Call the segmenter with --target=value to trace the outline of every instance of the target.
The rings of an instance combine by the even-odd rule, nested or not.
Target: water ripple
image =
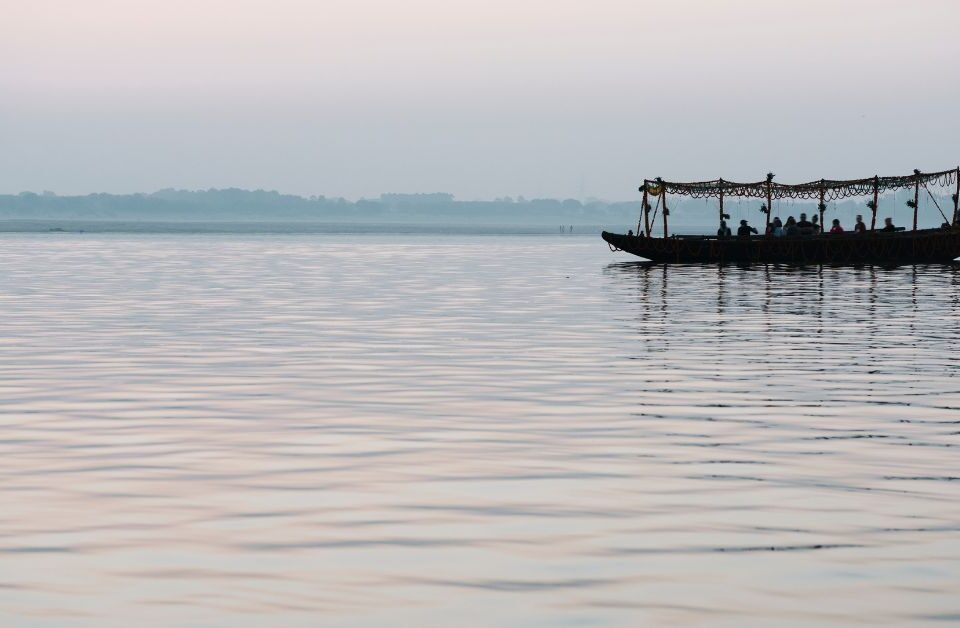
[[[27,624],[112,625],[144,620],[161,625],[785,625],[874,623],[943,624],[958,618],[960,483],[955,473],[960,401],[960,267],[840,268],[653,266],[621,260],[592,238],[437,236],[8,234],[0,236],[0,556],[0,608]]]

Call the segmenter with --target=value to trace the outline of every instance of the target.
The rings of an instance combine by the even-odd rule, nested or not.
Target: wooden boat
[[[715,237],[693,236],[676,236],[664,238],[633,236],[603,232],[602,236],[612,247],[656,262],[669,263],[775,263],[808,264],[885,264],[948,263],[960,256],[960,228],[951,228],[885,233],[877,231],[860,234],[778,237],[760,237],[719,239]]]
[[[621,250],[659,263],[767,263],[814,264],[879,264],[950,263],[960,256],[960,167],[952,170],[928,173],[915,170],[913,175],[849,180],[822,180],[793,185],[774,183],[774,174],[768,174],[766,180],[754,183],[741,183],[719,180],[690,183],[667,182],[661,179],[645,180],[642,188],[642,215],[637,227],[637,235],[602,232],[602,238],[615,250]],[[724,211],[724,197],[733,196],[765,199],[760,211],[766,216],[765,235],[723,238],[703,236],[669,234],[667,199],[669,193],[697,198],[717,198],[720,221],[730,218]],[[824,222],[827,201],[847,198],[872,193],[872,201],[866,204],[872,213],[869,230],[863,233],[822,234],[774,236],[769,209],[774,199],[817,199],[821,226]],[[913,187],[915,197],[906,204],[913,209],[912,229],[892,231],[876,230],[876,222],[880,193]],[[920,189],[922,185],[943,217],[943,227],[936,229],[917,229]],[[928,183],[957,187],[953,197],[952,218],[948,218],[929,189]],[[654,237],[652,232],[658,213],[661,217],[663,237]],[[657,197],[656,207],[651,207],[649,196]]]

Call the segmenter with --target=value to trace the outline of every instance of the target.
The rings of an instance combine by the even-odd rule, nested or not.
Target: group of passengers
[[[767,227],[766,235],[775,237],[820,235],[822,231],[816,214],[808,221],[806,213],[801,213],[799,221],[790,215],[784,224],[779,217],[775,217]],[[741,220],[737,233],[737,238],[748,238],[753,234],[758,234],[757,229],[749,225],[748,220]],[[729,238],[733,235],[725,220],[721,220],[717,235],[719,239]],[[867,228],[861,215],[857,215],[853,231],[857,234],[866,233]],[[831,228],[829,230],[829,234],[841,234],[845,232],[838,219],[833,219]],[[898,230],[893,223],[892,218],[886,217],[884,226],[880,231],[891,232]]]

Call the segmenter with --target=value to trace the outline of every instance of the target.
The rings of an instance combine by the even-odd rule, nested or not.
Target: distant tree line
[[[490,201],[460,201],[450,194],[383,194],[378,198],[353,201],[322,196],[305,197],[273,191],[230,189],[191,190],[164,189],[154,193],[121,195],[99,193],[80,196],[59,196],[50,192],[40,193],[25,192],[15,195],[0,195],[0,219],[50,219],[184,221],[315,221],[348,222],[425,222],[507,224],[626,224],[635,221],[639,202],[615,203],[593,200],[582,203],[577,200],[502,198]]]

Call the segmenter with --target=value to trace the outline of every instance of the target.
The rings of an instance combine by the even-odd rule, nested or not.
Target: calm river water
[[[514,236],[4,234],[0,239],[0,609],[4,625],[391,626],[777,626],[874,624],[943,625],[960,621],[960,268],[914,267],[896,269],[644,267],[592,237]]]

